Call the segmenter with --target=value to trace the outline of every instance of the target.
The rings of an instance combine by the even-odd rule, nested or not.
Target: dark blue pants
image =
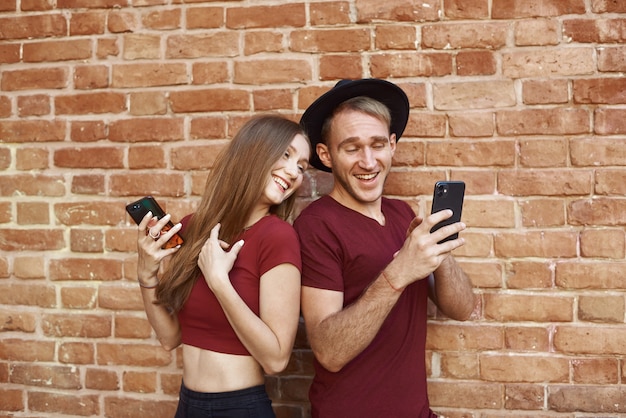
[[[185,387],[183,382],[181,387],[178,407],[176,413],[175,418],[275,418],[270,400],[263,385],[230,392],[210,393],[195,392]]]

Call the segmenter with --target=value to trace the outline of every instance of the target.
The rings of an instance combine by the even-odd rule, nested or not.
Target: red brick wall
[[[216,153],[250,114],[274,110],[297,119],[308,104],[340,78],[381,77],[395,81],[410,95],[412,114],[385,193],[408,200],[421,215],[428,211],[434,181],[447,178],[467,181],[465,246],[455,254],[473,281],[481,303],[470,322],[455,323],[432,313],[428,341],[429,390],[433,408],[448,417],[564,417],[626,414],[625,239],[626,197],[626,2],[619,0],[367,0],[283,2],[275,1],[121,0],[0,0],[0,416],[171,417],[180,380],[180,353],[161,350],[146,320],[135,280],[135,231],[123,205],[145,194],[153,194],[178,218],[193,210]],[[288,371],[267,381],[281,418],[308,417],[307,392],[312,356],[301,331]],[[330,188],[329,178],[312,171],[301,193],[301,206]]]

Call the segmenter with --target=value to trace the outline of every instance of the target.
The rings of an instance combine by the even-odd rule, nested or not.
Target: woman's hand
[[[228,274],[232,268],[240,250],[245,242],[242,239],[231,246],[229,251],[225,251],[230,247],[227,243],[218,239],[221,224],[217,223],[212,229],[209,237],[203,246],[199,255],[198,264],[210,289],[214,292],[227,283],[230,283]]]
[[[167,249],[161,248],[170,238],[182,228],[182,224],[179,223],[165,233],[161,234],[163,227],[170,221],[170,215],[168,214],[159,220],[149,211],[144,217],[138,226],[138,238],[137,242],[138,252],[138,264],[137,269],[139,282],[149,287],[155,280],[162,260],[166,257],[178,251],[178,247]]]

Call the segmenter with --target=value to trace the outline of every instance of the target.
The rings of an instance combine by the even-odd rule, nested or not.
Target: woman
[[[286,220],[293,207],[296,189],[301,185],[310,155],[310,144],[299,124],[279,116],[268,115],[253,118],[245,124],[221,154],[209,176],[198,210],[167,232],[161,230],[171,217],[167,215],[158,222],[149,212],[138,226],[138,278],[148,319],[163,347],[171,350],[183,344],[183,380],[176,417],[274,417],[271,402],[264,388],[264,374],[275,374],[283,371],[289,360],[299,321],[300,261],[299,243],[294,230]],[[179,230],[185,241],[179,248],[161,249],[169,238]],[[167,266],[160,268],[166,258]]]

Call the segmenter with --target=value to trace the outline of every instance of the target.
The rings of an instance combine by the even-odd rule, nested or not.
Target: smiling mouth
[[[375,178],[378,174],[379,173],[373,173],[369,174],[355,174],[355,177],[360,180],[371,180]]]
[[[275,183],[277,183],[285,192],[289,187],[289,185],[282,179],[278,177],[274,176],[272,177]]]

